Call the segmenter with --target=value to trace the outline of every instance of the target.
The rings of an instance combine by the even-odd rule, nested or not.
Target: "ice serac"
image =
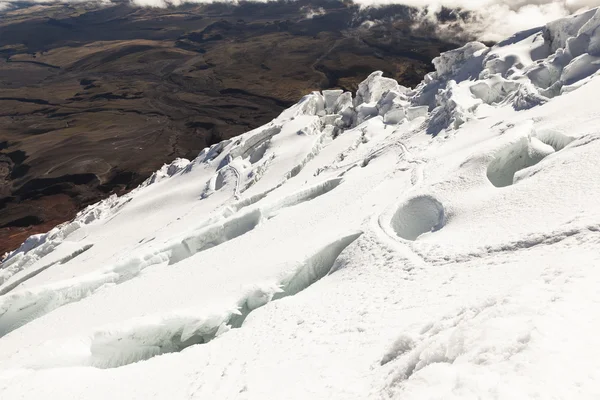
[[[130,193],[91,205],[70,221],[46,233],[30,237],[0,264],[0,399],[94,399],[117,398],[192,399],[322,399],[597,398],[600,375],[600,271],[600,157],[600,114],[597,99],[600,88],[600,11],[595,9],[517,34],[491,47],[475,42],[436,57],[434,70],[416,88],[406,88],[375,70],[354,93],[337,90],[310,93],[267,125],[204,149],[194,160],[175,159]]]

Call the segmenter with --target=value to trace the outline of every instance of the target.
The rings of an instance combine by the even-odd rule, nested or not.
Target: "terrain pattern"
[[[163,9],[132,7],[124,2],[105,6],[86,4],[23,5],[18,9],[4,12],[0,21],[0,254],[15,248],[29,235],[45,231],[71,218],[84,207],[113,193],[122,194],[138,185],[163,164],[179,157],[193,159],[202,148],[265,124],[298,99],[312,91],[335,87],[353,91],[372,70],[380,70],[405,85],[412,86],[433,68],[429,60],[456,45],[413,27],[414,10],[401,6],[367,10],[339,1],[288,2],[194,5]]]

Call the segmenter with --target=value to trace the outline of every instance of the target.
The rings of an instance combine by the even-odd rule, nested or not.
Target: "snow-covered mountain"
[[[130,194],[105,200],[81,212],[76,219],[43,235],[33,236],[5,259],[0,271],[0,399],[60,399],[462,399],[599,398],[600,371],[600,178],[600,11],[594,10],[519,34],[491,48],[474,42],[435,59],[436,71],[411,90],[375,71],[354,94],[330,91],[308,95],[269,124],[204,150],[194,161],[178,159],[163,168]]]

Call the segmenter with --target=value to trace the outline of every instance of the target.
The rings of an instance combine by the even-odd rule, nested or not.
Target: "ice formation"
[[[75,219],[44,234],[30,237],[0,264],[0,398],[121,399],[272,399],[597,398],[600,375],[600,319],[597,312],[600,256],[600,160],[600,112],[596,101],[600,87],[600,11],[593,10],[520,33],[490,48],[476,41],[434,59],[435,70],[415,88],[407,88],[375,71],[360,85],[356,94],[335,90],[311,93],[267,125],[203,150],[195,160],[175,159],[126,196],[111,197],[80,212]]]

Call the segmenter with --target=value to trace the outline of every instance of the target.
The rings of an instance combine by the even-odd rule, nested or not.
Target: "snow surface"
[[[265,126],[203,150],[194,161],[175,159],[126,196],[109,198],[82,211],[73,221],[31,238],[6,258],[0,269],[0,399],[453,399],[583,399],[600,398],[600,204],[600,108],[597,101],[600,90],[600,11],[594,10],[519,34],[491,48],[476,42],[444,54],[434,61],[436,71],[411,90],[375,71],[354,95],[336,90],[310,94]]]

